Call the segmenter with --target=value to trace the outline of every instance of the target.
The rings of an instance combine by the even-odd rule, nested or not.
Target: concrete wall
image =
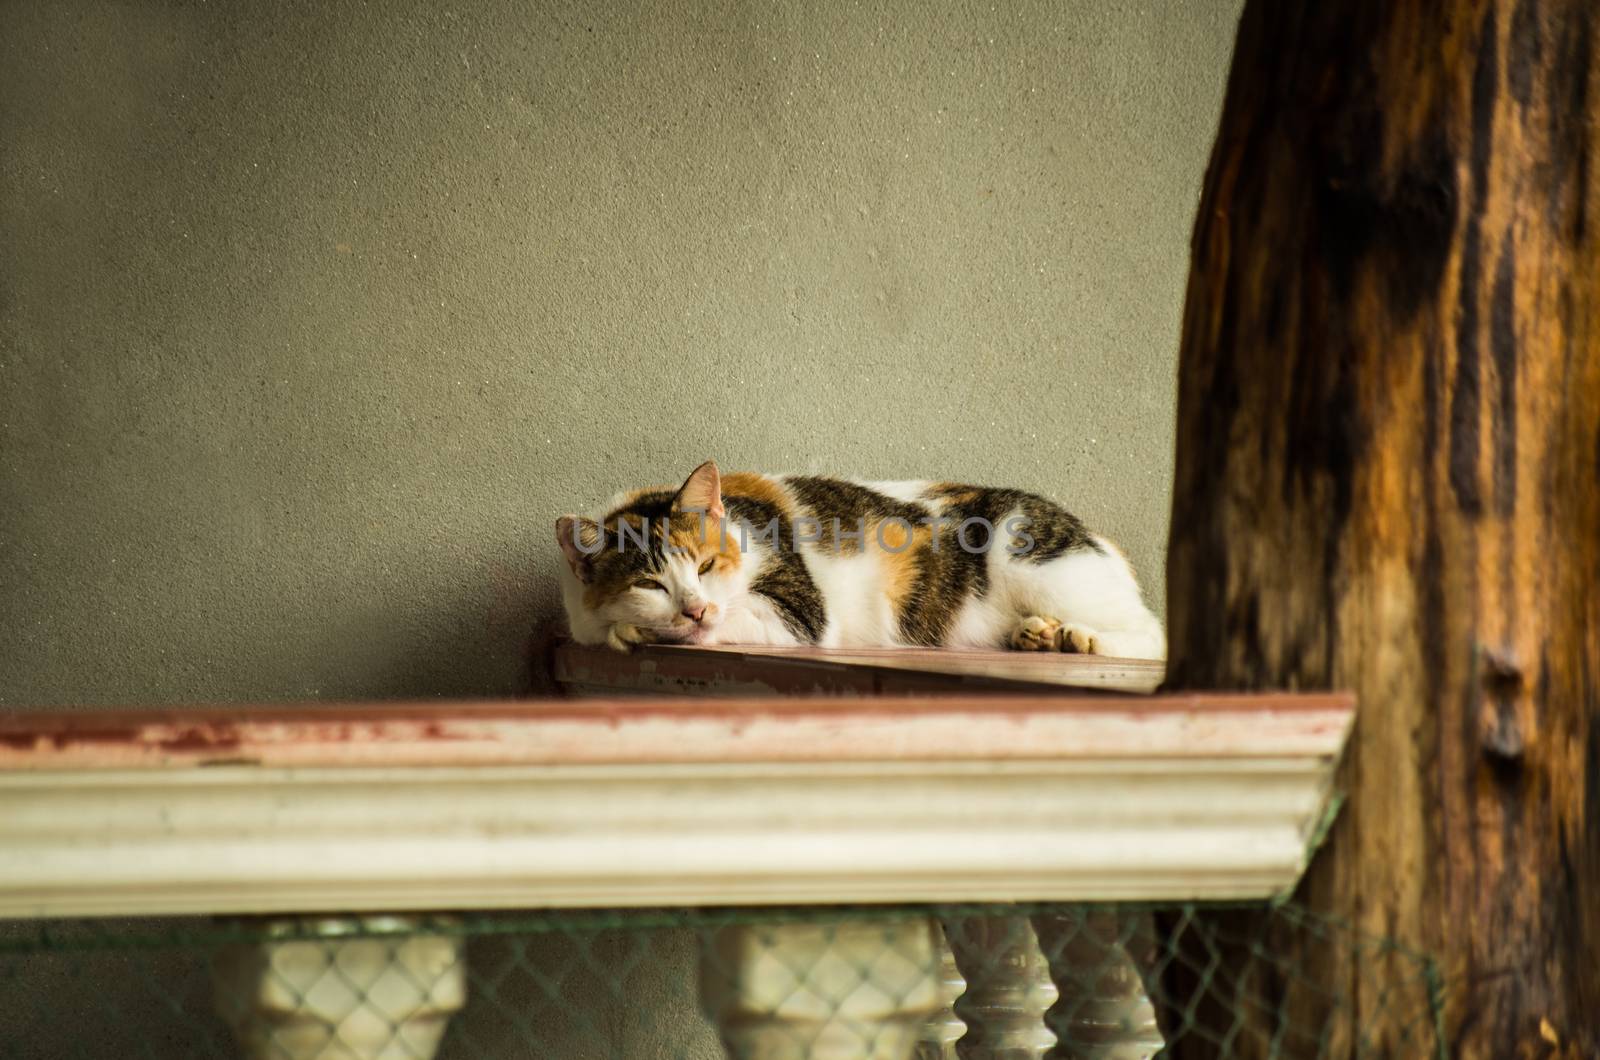
[[[932,3],[285,3],[164,5],[67,1],[0,7],[0,706],[504,693],[521,681],[520,645],[537,617],[554,609],[552,519],[628,485],[677,479],[708,456],[727,467],[969,479],[1047,490],[1126,546],[1159,608],[1170,462],[1174,359],[1190,225],[1229,57],[1237,0]]]
[[[520,687],[527,632],[555,607],[552,520],[627,485],[676,480],[707,456],[727,467],[956,478],[1051,492],[1126,546],[1159,608],[1168,503],[1174,363],[1189,231],[1229,56],[1238,0],[817,3],[426,2],[141,4],[64,0],[0,7],[0,707],[506,693]],[[595,1020],[643,1051],[661,1024],[614,1012]],[[689,948],[649,988],[684,1013]]]

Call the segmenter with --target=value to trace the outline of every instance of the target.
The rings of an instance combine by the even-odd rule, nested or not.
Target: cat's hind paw
[[[1023,618],[1011,633],[1008,643],[1011,649],[1021,651],[1057,651],[1061,640],[1062,625],[1055,619],[1035,615]]]
[[[1061,631],[1059,648],[1062,652],[1088,654],[1100,654],[1099,634],[1095,631],[1078,625],[1067,625]]]

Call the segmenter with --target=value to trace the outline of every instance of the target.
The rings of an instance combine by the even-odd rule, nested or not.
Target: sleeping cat
[[[1027,492],[928,481],[860,482],[809,476],[720,475],[714,461],[697,467],[680,488],[650,488],[622,495],[599,521],[567,514],[557,521],[557,538],[567,560],[562,596],[575,640],[625,651],[639,643],[969,647],[1078,652],[1149,659],[1165,658],[1165,638],[1159,622],[1143,603],[1131,568],[1121,552],[1055,503]]]

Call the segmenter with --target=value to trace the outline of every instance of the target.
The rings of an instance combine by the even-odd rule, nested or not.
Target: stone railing
[[[1263,898],[1293,887],[1327,800],[1331,771],[1352,718],[1351,702],[1341,695],[1090,697],[1057,691],[758,700],[687,694],[650,698],[8,714],[0,719],[0,918],[222,913],[264,918],[253,958],[217,962],[218,993],[249,1056],[428,1056],[463,995],[461,938],[406,926],[451,910],[1093,901]],[[851,916],[728,926],[719,932],[700,973],[703,1004],[732,1057],[943,1057],[973,1058],[1043,1056],[1053,1040],[1044,1016],[1078,1040],[1113,1027],[1097,1056],[1133,1056],[1153,1032],[1130,945],[1140,925],[1045,916],[875,919]],[[907,987],[877,993],[841,972],[835,997],[827,974],[879,960],[886,944],[917,978]],[[354,980],[385,1014],[366,1027],[333,994]],[[317,978],[332,945],[342,977]],[[803,992],[790,979],[798,961],[811,970]],[[1081,967],[1103,970],[1086,987]]]

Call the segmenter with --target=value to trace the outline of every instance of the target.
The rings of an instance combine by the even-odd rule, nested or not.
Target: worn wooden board
[[[627,654],[557,640],[550,649],[548,665],[558,687],[579,695],[653,694],[657,695],[900,695],[991,692],[1021,692],[1075,689],[1148,693],[1161,683],[1165,668],[1161,662],[1088,655],[1002,651],[895,648],[840,649],[740,646],[645,646]]]

